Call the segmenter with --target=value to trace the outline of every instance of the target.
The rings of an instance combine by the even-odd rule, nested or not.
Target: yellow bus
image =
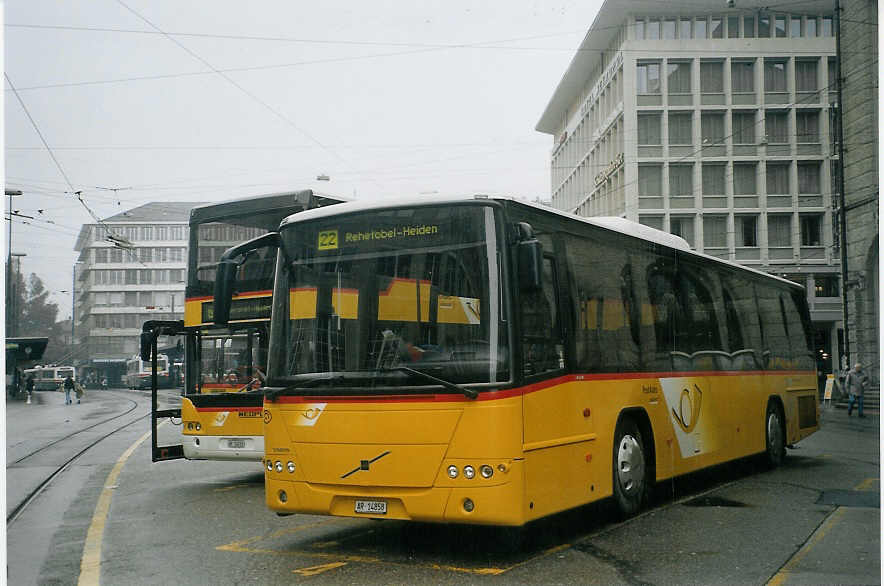
[[[189,239],[184,319],[176,328],[165,322],[148,322],[143,325],[149,337],[159,334],[183,336],[184,389],[180,409],[160,410],[154,400],[152,423],[153,435],[153,461],[176,459],[249,460],[261,461],[264,452],[262,413],[263,394],[259,390],[265,376],[271,299],[276,249],[255,250],[239,263],[231,318],[225,326],[215,325],[213,318],[213,292],[216,264],[223,253],[232,246],[277,229],[282,219],[303,210],[338,203],[343,200],[306,190],[244,198],[196,207],[190,212]],[[182,418],[183,444],[176,446],[159,446],[156,431],[157,420],[165,417]]]
[[[625,516],[641,509],[652,483],[753,454],[764,454],[773,466],[781,463],[789,447],[818,429],[817,391],[804,289],[794,283],[690,250],[681,238],[621,219],[582,218],[513,199],[478,197],[359,202],[308,211],[285,219],[275,239],[281,250],[276,269],[264,410],[266,504],[276,512],[514,526],[610,496]],[[229,279],[219,272],[218,311],[222,320]]]

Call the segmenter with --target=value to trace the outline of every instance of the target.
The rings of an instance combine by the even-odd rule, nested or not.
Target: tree
[[[7,306],[8,318],[7,327],[18,337],[49,337],[49,342],[42,361],[46,363],[72,363],[70,337],[70,320],[57,322],[59,309],[57,304],[49,300],[50,293],[45,287],[42,280],[35,273],[31,273],[26,282],[20,272],[15,272],[12,278],[13,284],[11,291],[7,289]]]

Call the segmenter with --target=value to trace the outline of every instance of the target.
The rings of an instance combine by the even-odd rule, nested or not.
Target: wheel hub
[[[631,435],[625,435],[621,440],[618,450],[617,461],[617,470],[618,480],[624,492],[631,495],[639,491],[644,477],[644,460],[642,452],[642,448],[638,441]]]

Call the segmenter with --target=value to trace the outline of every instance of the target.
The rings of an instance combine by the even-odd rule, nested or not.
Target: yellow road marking
[[[225,551],[246,552],[251,551],[246,546],[253,543],[267,539],[271,539],[280,537],[316,527],[335,523],[338,520],[326,520],[278,530],[268,535],[262,535],[233,542],[218,546],[214,549],[221,551]]]
[[[347,565],[347,562],[332,562],[332,563],[293,570],[293,573],[305,576],[313,576],[324,572],[330,570]]]
[[[78,586],[92,586],[100,584],[100,570],[103,533],[106,523],[114,489],[124,464],[138,446],[152,435],[149,430],[132,444],[119,458],[105,481],[103,489],[99,497],[87,534],[81,561],[81,568],[78,582]]]
[[[816,531],[811,538],[780,570],[767,584],[767,586],[780,586],[785,583],[787,576],[794,568],[800,560],[804,558],[807,554],[828,532],[841,518],[844,514],[844,507],[839,507],[833,514],[829,516],[823,524]]]
[[[213,489],[214,492],[226,492],[234,490],[239,488],[243,488],[251,486],[251,485],[243,483],[244,484],[237,484]]]
[[[870,490],[874,487],[874,483],[880,479],[874,478],[867,478],[855,487],[855,490],[862,491],[866,491]]]

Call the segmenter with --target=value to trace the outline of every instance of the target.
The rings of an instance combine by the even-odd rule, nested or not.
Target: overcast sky
[[[23,271],[43,277],[63,317],[70,315],[70,290],[76,236],[82,224],[92,221],[88,211],[70,192],[79,190],[84,201],[101,219],[150,201],[211,202],[284,190],[314,188],[329,194],[367,199],[406,194],[486,193],[548,198],[551,137],[534,131],[535,125],[598,10],[602,0],[431,0],[365,1],[345,0],[260,2],[156,0],[90,1],[8,0],[4,7],[5,92],[4,129],[6,187],[23,191],[11,208],[36,220],[14,219],[12,252],[24,252]],[[53,151],[47,152],[34,124]],[[315,180],[321,174],[330,176],[328,183]]]

